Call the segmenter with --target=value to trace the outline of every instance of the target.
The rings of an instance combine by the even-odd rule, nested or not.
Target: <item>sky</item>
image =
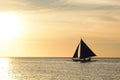
[[[78,44],[79,43],[81,38],[85,41],[85,42],[92,50],[97,56],[98,57],[120,57],[120,5],[120,1],[118,0],[65,0],[0,0],[0,57],[72,57]]]

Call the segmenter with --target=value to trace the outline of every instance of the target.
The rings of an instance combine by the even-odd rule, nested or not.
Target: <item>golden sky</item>
[[[79,0],[0,0],[0,57],[72,57],[75,50],[81,38],[85,41],[90,48],[95,52],[98,57],[120,57],[120,1],[118,0],[83,0],[85,1]]]

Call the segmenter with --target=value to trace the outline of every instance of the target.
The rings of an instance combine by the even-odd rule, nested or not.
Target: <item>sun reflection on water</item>
[[[11,80],[10,78],[9,67],[10,69],[9,63],[10,59],[8,58],[0,58],[0,79],[5,80]]]

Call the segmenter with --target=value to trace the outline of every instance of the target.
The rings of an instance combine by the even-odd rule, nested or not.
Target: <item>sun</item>
[[[22,25],[18,15],[11,13],[0,13],[0,42],[5,42],[10,41],[20,35],[22,29]]]

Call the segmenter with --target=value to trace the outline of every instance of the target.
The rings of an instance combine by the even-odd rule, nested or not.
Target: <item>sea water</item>
[[[120,59],[93,59],[93,62],[82,63],[80,62],[74,62],[70,59],[72,58],[0,58],[0,80],[120,80]]]

